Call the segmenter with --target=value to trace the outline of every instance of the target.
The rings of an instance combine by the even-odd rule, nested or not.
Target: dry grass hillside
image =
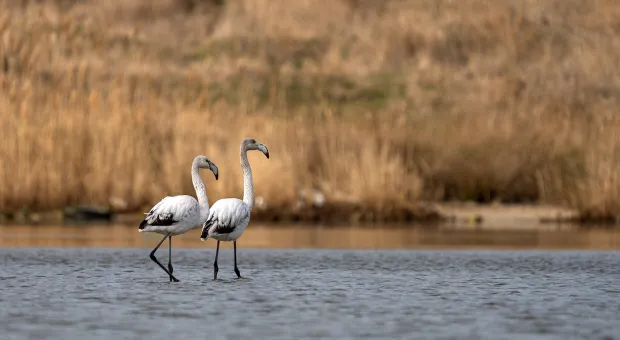
[[[614,218],[620,208],[620,114],[620,1],[610,0],[524,0],[518,1],[448,0],[233,0],[60,0],[52,1],[0,0],[0,104],[2,144],[0,151],[0,211],[53,209],[74,204],[114,204],[118,210],[143,211],[167,194],[193,194],[189,170],[194,155],[205,154],[220,167],[220,181],[203,172],[211,202],[221,197],[243,195],[238,156],[239,142],[248,135],[268,145],[272,157],[268,161],[260,153],[251,155],[256,192],[270,207],[291,208],[297,204],[302,188],[322,191],[331,207],[344,201],[387,216],[397,209],[416,210],[417,202],[441,200],[534,201],[560,204],[578,209],[586,218]]]

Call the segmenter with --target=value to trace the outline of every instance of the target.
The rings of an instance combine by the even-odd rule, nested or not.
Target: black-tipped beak
[[[259,150],[264,153],[264,154],[269,160],[269,152],[267,148],[264,144],[259,144],[258,146],[258,150]]]
[[[219,175],[219,171],[216,165],[212,163],[210,163],[210,169],[213,173],[215,177],[216,180],[218,180]]]

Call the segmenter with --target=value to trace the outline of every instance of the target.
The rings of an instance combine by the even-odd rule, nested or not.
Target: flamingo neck
[[[200,219],[201,223],[205,221],[208,217],[209,209],[209,203],[204,183],[200,177],[199,168],[195,161],[192,165],[192,182],[195,189],[200,211]]]
[[[251,208],[253,207],[254,199],[252,171],[248,159],[247,154],[247,150],[242,144],[240,152],[240,159],[241,167],[243,172],[244,186],[244,190],[243,201]]]

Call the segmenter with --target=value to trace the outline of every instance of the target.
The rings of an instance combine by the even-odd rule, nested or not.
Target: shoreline
[[[558,225],[581,227],[595,226],[600,227],[614,227],[618,224],[607,221],[586,220],[576,211],[558,206],[539,204],[482,204],[462,202],[423,202],[413,205],[378,209],[361,204],[343,203],[326,204],[322,207],[301,208],[295,209],[288,207],[253,208],[252,222],[279,225],[319,225],[323,226],[338,225],[366,226],[387,225],[399,225],[417,227],[452,226],[462,229],[468,228],[506,230],[543,229]],[[47,224],[84,224],[101,222],[123,224],[138,224],[144,215],[140,212],[114,212],[105,207],[77,206],[54,211],[42,212],[21,212],[10,215],[4,214],[0,215],[0,223]]]

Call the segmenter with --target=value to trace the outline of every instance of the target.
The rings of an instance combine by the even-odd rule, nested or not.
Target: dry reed
[[[0,152],[0,211],[13,211],[26,207],[43,210],[81,203],[112,205],[119,210],[140,212],[165,195],[193,193],[188,168],[195,154],[208,155],[221,169],[219,182],[204,174],[211,202],[220,197],[241,196],[242,184],[237,144],[248,135],[269,145],[272,159],[251,155],[257,194],[273,207],[294,207],[302,189],[320,189],[330,203],[353,202],[378,211],[414,206],[420,200],[541,201],[575,207],[589,218],[615,218],[620,202],[618,142],[620,91],[620,3],[613,0],[526,0],[514,1],[372,0],[304,1],[266,0],[207,0],[13,1],[0,1],[0,108],[3,142]]]

